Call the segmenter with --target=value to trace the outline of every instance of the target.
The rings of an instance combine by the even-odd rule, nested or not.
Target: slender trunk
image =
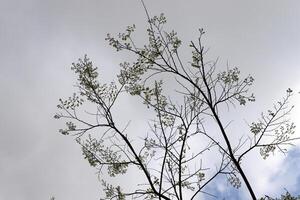
[[[228,148],[229,154],[231,158],[231,159],[236,167],[242,178],[253,200],[257,200],[257,199],[253,190],[243,170],[240,165],[240,164],[234,156],[230,142],[223,126],[219,118],[219,117],[216,112],[212,105],[209,105],[213,114],[215,119],[216,119],[218,125],[225,140],[226,144]]]
[[[243,179],[244,183],[245,183],[250,194],[253,200],[256,200],[257,199],[253,190],[245,174],[237,160],[236,161],[235,157],[233,161],[238,170],[240,174]]]

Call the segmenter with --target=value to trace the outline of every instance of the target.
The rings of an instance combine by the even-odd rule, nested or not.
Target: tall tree
[[[239,188],[241,184],[245,185],[252,199],[258,199],[243,167],[248,162],[242,162],[249,152],[259,150],[259,154],[265,159],[276,150],[285,153],[288,146],[297,138],[292,136],[294,132],[295,126],[287,117],[294,106],[289,106],[289,100],[293,93],[291,89],[286,90],[286,95],[269,110],[261,114],[257,121],[250,123],[247,137],[243,137],[239,134],[234,135],[229,131],[222,117],[238,105],[245,106],[248,102],[252,102],[256,99],[249,89],[254,80],[252,76],[242,77],[238,68],[228,68],[224,71],[217,70],[217,60],[213,61],[206,59],[207,50],[201,42],[205,32],[200,28],[197,41],[190,41],[191,58],[189,62],[184,62],[180,52],[181,42],[175,31],[167,31],[163,28],[167,21],[163,14],[151,17],[144,6],[148,19],[148,26],[147,30],[148,40],[147,44],[139,46],[135,41],[133,36],[135,25],[127,27],[126,31],[114,37],[108,34],[106,40],[118,51],[126,51],[136,58],[134,62],[125,62],[120,64],[121,69],[118,78],[118,82],[104,84],[99,81],[97,69],[87,56],[72,64],[72,69],[77,76],[77,87],[79,92],[65,100],[61,99],[58,107],[60,111],[54,117],[58,119],[66,119],[66,128],[59,131],[63,134],[76,136],[76,140],[82,147],[83,154],[92,167],[97,167],[99,171],[113,177],[126,173],[129,167],[133,167],[139,170],[144,176],[143,182],[138,183],[133,191],[127,191],[120,185],[109,184],[106,180],[101,180],[105,193],[104,199],[125,199],[129,197],[145,199],[194,199],[201,193],[206,193],[205,187],[218,177],[226,177],[233,187]],[[147,108],[155,113],[154,118],[149,121],[149,129],[143,133],[143,139],[140,134],[138,138],[143,143],[138,145],[134,143],[134,133],[128,131],[127,127],[122,127],[116,121],[118,101],[122,95],[129,95],[139,97]],[[209,163],[207,154],[212,152],[218,161],[208,168],[201,162]],[[95,112],[88,112],[84,110],[83,104],[90,104],[95,106]],[[237,143],[235,137],[240,137]],[[209,128],[213,125],[215,129]]]

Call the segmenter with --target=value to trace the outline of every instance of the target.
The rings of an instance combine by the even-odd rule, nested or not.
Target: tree
[[[59,111],[54,117],[58,119],[66,119],[66,128],[59,131],[63,134],[76,136],[76,141],[81,145],[84,156],[93,167],[97,167],[101,173],[107,173],[110,177],[126,174],[128,168],[133,167],[139,170],[144,176],[144,182],[138,183],[134,191],[125,191],[122,186],[111,184],[105,180],[101,180],[105,193],[104,199],[125,199],[129,197],[145,199],[195,199],[199,193],[205,193],[205,187],[219,176],[227,178],[233,187],[239,188],[244,183],[252,199],[257,199],[251,183],[249,181],[243,168],[243,160],[249,152],[259,150],[260,155],[266,160],[276,149],[283,153],[288,152],[286,147],[299,138],[293,137],[295,126],[287,117],[294,106],[289,106],[289,100],[293,93],[291,89],[286,90],[286,95],[269,110],[261,114],[260,119],[249,124],[249,135],[245,138],[238,134],[239,139],[237,144],[222,119],[224,109],[232,110],[237,105],[245,106],[249,102],[255,101],[255,96],[248,90],[255,79],[250,75],[243,78],[238,68],[228,68],[224,71],[217,71],[217,61],[206,60],[207,50],[202,43],[202,39],[205,33],[203,29],[199,29],[198,41],[190,43],[189,47],[192,54],[190,62],[183,62],[180,52],[181,42],[175,31],[169,31],[163,30],[167,20],[163,14],[151,17],[144,6],[148,21],[148,41],[146,45],[138,46],[134,39],[133,34],[136,29],[135,25],[128,26],[125,32],[114,37],[108,34],[106,39],[112,47],[119,51],[126,51],[136,57],[133,63],[125,62],[120,64],[121,68],[117,83],[103,84],[99,82],[97,69],[87,56],[72,64],[72,69],[77,76],[78,81],[77,86],[79,92],[65,100],[60,99]],[[115,120],[117,114],[115,109],[118,105],[118,101],[122,95],[129,95],[139,97],[147,108],[155,114],[153,120],[148,121],[151,134],[145,131],[139,145],[134,144],[133,139],[134,134],[127,131],[127,127],[121,127]],[[202,160],[208,152],[213,152],[218,161],[208,168],[202,165]],[[95,112],[84,112],[84,104],[89,104],[95,107]],[[215,126],[215,130],[210,130],[211,123]],[[84,113],[88,113],[88,118],[84,117]],[[163,80],[168,75],[168,82]],[[194,141],[199,141],[196,146]]]

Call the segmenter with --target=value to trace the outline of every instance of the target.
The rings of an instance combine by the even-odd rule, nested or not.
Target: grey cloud
[[[0,10],[0,82],[1,104],[0,121],[1,132],[0,147],[0,199],[23,200],[47,199],[56,194],[57,199],[98,199],[101,188],[94,171],[82,158],[79,146],[70,138],[59,135],[57,131],[63,124],[52,119],[58,98],[68,96],[75,90],[72,86],[75,81],[69,65],[87,52],[99,66],[106,82],[112,79],[117,71],[118,63],[127,56],[115,54],[104,40],[107,32],[116,33],[123,30],[128,24],[136,23],[139,30],[145,26],[145,15],[139,1],[110,0],[95,0],[89,1],[79,0],[51,1],[27,0],[29,1],[2,0]],[[210,58],[221,57],[221,64],[225,65],[227,60],[234,65],[238,65],[246,73],[253,73],[257,80],[256,91],[261,101],[258,107],[265,108],[270,99],[280,96],[287,87],[300,86],[299,80],[300,70],[299,65],[300,29],[297,23],[300,15],[297,9],[300,3],[296,1],[263,1],[258,0],[245,2],[231,0],[226,2],[214,1],[178,1],[170,0],[162,1],[146,1],[151,14],[165,12],[172,28],[176,29],[181,37],[188,42],[192,38],[196,38],[197,28],[204,27],[207,31],[206,42],[210,48]],[[137,37],[140,42],[145,38],[140,35],[144,31],[138,31]],[[134,107],[134,103],[128,101],[128,105]],[[182,52],[185,58],[190,54]]]

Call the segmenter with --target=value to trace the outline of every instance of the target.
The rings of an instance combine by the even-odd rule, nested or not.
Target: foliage
[[[221,117],[223,108],[231,108],[237,105],[244,106],[256,100],[249,90],[255,80],[251,75],[243,77],[238,68],[228,68],[224,71],[217,71],[217,61],[210,61],[205,59],[207,52],[202,43],[202,39],[205,33],[203,29],[199,29],[198,41],[190,43],[191,58],[189,62],[184,62],[181,58],[180,50],[182,42],[174,30],[168,31],[163,29],[167,21],[165,15],[150,17],[146,9],[148,20],[148,43],[140,47],[134,42],[135,25],[128,26],[124,33],[120,33],[115,37],[108,34],[106,39],[110,45],[118,51],[126,51],[136,56],[136,60],[132,63],[126,62],[120,64],[121,70],[118,76],[118,81],[105,84],[100,83],[97,69],[87,56],[72,65],[72,69],[77,76],[77,87],[79,92],[65,100],[60,99],[59,112],[53,117],[66,120],[66,128],[59,131],[63,134],[76,136],[76,141],[81,145],[83,154],[92,167],[96,167],[99,171],[113,177],[126,174],[129,167],[135,167],[144,175],[144,182],[138,183],[134,191],[126,191],[120,186],[113,185],[102,179],[102,184],[105,195],[102,199],[124,199],[128,197],[146,199],[184,199],[187,195],[191,199],[195,198],[201,193],[206,193],[204,188],[218,176],[224,176],[233,187],[239,188],[241,184],[245,184],[252,198],[256,199],[253,189],[242,168],[242,159],[252,150],[259,149],[260,154],[265,160],[277,150],[284,153],[288,150],[286,146],[292,144],[295,125],[286,118],[293,108],[289,106],[289,100],[292,95],[292,90],[288,89],[284,98],[275,104],[273,108],[262,114],[258,120],[249,124],[249,135],[245,140],[242,136],[237,144],[233,143]],[[116,114],[113,108],[119,105],[115,102],[123,95],[129,95],[139,97],[148,109],[155,113],[154,119],[149,122],[149,134],[144,133],[142,148],[132,143],[134,134],[128,133],[126,127],[121,127],[115,122]],[[213,152],[220,161],[209,167],[203,166],[202,161],[208,152]],[[174,88],[165,89],[164,75],[172,78]],[[82,110],[82,106],[90,103],[96,107],[93,113]],[[212,123],[216,126],[217,134],[208,130],[207,126]],[[95,120],[87,120],[83,113],[89,113]],[[200,141],[195,147],[195,141]]]
[[[300,196],[296,197],[297,196],[292,196],[287,190],[286,193],[280,196],[282,197],[278,198],[274,198],[267,196],[260,198],[260,200],[300,200]]]

